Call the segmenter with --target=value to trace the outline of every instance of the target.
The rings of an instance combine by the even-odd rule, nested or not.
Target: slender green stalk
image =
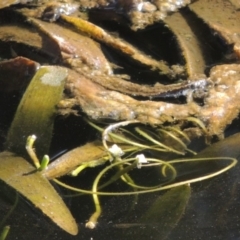
[[[66,184],[65,184],[58,180],[54,179],[53,181],[63,187],[73,191],[88,194],[94,194],[108,196],[123,196],[130,195],[141,194],[159,191],[166,190],[175,187],[180,186],[185,184],[189,184],[205,180],[219,175],[227,171],[233,167],[237,164],[237,160],[233,158],[225,157],[216,157],[212,158],[202,158],[184,159],[174,160],[167,162],[170,164],[183,162],[204,161],[208,161],[225,160],[233,162],[220,170],[213,173],[205,176],[192,179],[179,182],[170,184],[163,186],[159,186],[155,188],[151,188],[146,190],[142,190],[131,192],[106,192],[96,191],[98,190],[91,191],[83,189],[75,188]],[[95,180],[95,188],[98,183],[101,177],[109,170],[113,167],[118,165],[122,163],[118,162],[112,164],[101,171]],[[155,162],[159,163],[159,160],[155,159],[148,159],[150,158],[146,159],[150,162]],[[121,160],[124,162],[129,162],[130,160],[128,159],[126,160]]]
[[[3,226],[8,218],[9,218],[12,213],[16,207],[18,203],[19,197],[18,193],[16,191],[16,195],[15,198],[14,203],[8,212],[3,218],[0,223],[0,229],[4,227]]]
[[[207,129],[206,128],[202,121],[200,119],[193,117],[188,117],[187,116],[186,121],[188,121],[192,122],[198,125],[204,132],[207,137],[208,134]]]
[[[126,143],[136,146],[140,147],[141,148],[149,148],[149,146],[137,143],[120,136],[116,134],[112,134],[112,131],[120,127],[126,126],[130,124],[139,123],[139,121],[137,120],[132,120],[130,121],[125,121],[114,124],[109,125],[107,128],[105,128],[102,134],[102,139],[103,145],[108,152],[109,150],[109,148],[106,142],[108,138],[108,136],[111,132],[111,136],[115,137],[116,139],[121,140]]]
[[[189,152],[195,155],[196,155],[196,152],[193,151],[187,148],[187,145],[179,138],[174,134],[169,131],[165,130],[161,128],[157,130],[159,131],[157,132],[162,132],[168,135],[173,139],[179,144],[182,146],[184,150]]]
[[[36,139],[36,136],[34,135],[32,135],[28,137],[27,140],[26,145],[26,149],[28,153],[36,168],[39,169],[41,166],[40,162],[34,150],[33,146]]]
[[[88,164],[83,164],[81,165],[71,172],[71,176],[75,176],[74,177],[78,175],[80,172],[88,167]]]
[[[192,142],[191,141],[186,133],[185,133],[181,130],[179,128],[175,127],[167,126],[169,127],[164,127],[165,130],[168,130],[176,132],[176,133],[184,138],[187,142],[188,143]]]
[[[184,152],[179,151],[164,144],[158,141],[153,138],[148,134],[142,130],[138,127],[136,127],[135,130],[141,135],[145,138],[154,143],[158,145],[164,149],[165,149],[170,152],[174,152],[181,155],[184,155]]]
[[[86,224],[85,226],[88,228],[93,229],[96,227],[97,221],[100,216],[102,211],[101,208],[98,196],[98,194],[93,194],[93,198],[95,207],[95,211],[91,216],[89,220]],[[92,189],[95,190],[97,189]]]
[[[138,161],[134,161],[133,163],[128,165],[128,166],[124,168],[123,165],[125,164],[118,165],[118,169],[119,169],[116,174],[112,176],[110,180],[98,187],[98,189],[101,189],[107,186],[121,178],[125,183],[133,187],[135,192],[136,189],[134,181],[132,179],[127,173],[137,167]],[[114,160],[117,161],[122,161],[122,159],[118,159],[120,160]]]
[[[48,155],[44,155],[42,160],[41,163],[40,167],[37,169],[40,171],[42,171],[46,169],[48,165],[50,160]]]
[[[101,132],[102,132],[105,130],[102,128],[90,121],[86,118],[83,119],[91,126],[97,130]]]

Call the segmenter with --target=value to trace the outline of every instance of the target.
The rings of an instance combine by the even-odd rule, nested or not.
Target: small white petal
[[[143,6],[143,2],[142,2],[137,5],[137,9],[138,11],[142,11]]]
[[[147,163],[148,162],[144,154],[140,154],[136,156],[136,159],[141,163]]]
[[[118,157],[122,156],[124,153],[120,147],[116,144],[113,144],[112,147],[109,148],[109,151],[113,156]]]
[[[137,162],[138,160],[137,167],[138,168],[140,169],[142,167],[142,163],[147,163],[148,162],[144,154],[140,154],[136,156]]]

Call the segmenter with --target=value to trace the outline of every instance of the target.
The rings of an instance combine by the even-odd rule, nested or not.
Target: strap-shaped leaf
[[[26,198],[36,207],[40,209],[46,215],[61,228],[73,235],[76,235],[78,231],[77,225],[70,212],[61,198],[47,179],[29,163],[25,159],[14,154],[10,152],[4,152],[0,153],[0,179],[23,195]]]
[[[57,105],[61,98],[65,80],[68,74],[65,68],[49,66],[45,66],[40,68],[34,76],[25,93],[19,105],[8,133],[6,144],[6,148],[12,152],[5,152],[0,153],[0,179],[20,193],[34,205],[38,208],[54,222],[60,227],[71,234],[76,235],[78,231],[77,225],[70,212],[59,195],[52,186],[48,180],[29,163],[23,157],[26,153],[25,144],[28,136],[34,134],[38,137],[36,149],[41,153],[36,155],[41,157],[48,152],[51,140],[54,118]]]
[[[53,66],[46,66],[39,69],[33,78],[21,100],[8,133],[6,144],[6,148],[11,151],[23,155],[26,153],[25,148],[26,141],[28,136],[34,134],[36,135],[38,139],[36,143],[37,154],[41,159],[43,155],[48,153],[51,140],[54,117],[56,110],[56,106],[61,98],[65,80],[67,76],[67,70],[64,68]]]

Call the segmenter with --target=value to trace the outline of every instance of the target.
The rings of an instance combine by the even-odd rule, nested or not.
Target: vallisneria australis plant
[[[74,170],[69,174],[76,177],[84,169],[91,167],[95,167],[102,163],[103,166],[93,182],[91,190],[77,188],[66,184],[56,179],[53,180],[63,187],[78,193],[77,195],[86,194],[91,194],[95,205],[95,211],[91,216],[85,226],[92,229],[96,227],[98,219],[102,212],[99,196],[118,196],[135,195],[165,190],[175,187],[200,181],[214,177],[230,169],[237,163],[236,159],[227,157],[199,158],[195,158],[196,153],[187,147],[190,142],[188,135],[178,127],[174,126],[160,127],[152,127],[141,124],[138,120],[134,120],[126,121],[110,124],[105,127],[99,127],[101,126],[85,119],[90,125],[101,133],[102,146],[105,153],[101,159],[95,160],[90,160],[86,163],[79,164],[79,167]],[[211,173],[191,179],[181,181],[177,181],[178,171],[175,166],[179,163],[205,162],[208,161],[230,161],[228,165]],[[151,186],[136,183],[132,173],[133,171],[140,175],[145,173],[142,170],[148,168],[156,168],[159,173],[159,182]],[[36,138],[34,136],[30,136],[27,143],[27,150],[35,165],[38,170],[46,169],[45,159],[40,163],[33,149],[33,144]],[[103,188],[119,180],[132,188],[132,191],[113,192],[103,191]],[[191,122],[199,127],[202,131],[206,132],[204,124],[196,118],[190,118],[186,120]],[[173,160],[160,159],[165,154],[172,154],[181,158]],[[109,179],[104,182],[102,180],[104,175],[114,168],[115,172]],[[193,158],[183,158],[186,153],[190,154]],[[151,154],[155,157],[150,158]]]

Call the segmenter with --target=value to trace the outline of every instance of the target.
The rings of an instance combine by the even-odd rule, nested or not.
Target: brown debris
[[[83,64],[93,70],[100,70],[107,73],[111,73],[112,70],[108,62],[99,47],[98,44],[88,37],[78,34],[68,29],[53,23],[49,23],[36,19],[32,18],[28,18],[28,21],[32,23],[35,26],[41,31],[52,39],[58,44],[62,54],[62,56],[66,61],[70,61],[69,64],[73,65],[74,64],[80,66]]]
[[[197,74],[203,74],[205,69],[205,63],[204,56],[203,56],[200,44],[194,33],[192,29],[189,25],[187,20],[184,16],[184,15],[178,12],[170,16],[165,18],[164,21],[169,28],[176,36],[183,55],[186,61],[186,67],[188,75],[191,78]]]
[[[98,120],[107,118],[118,121],[136,119],[146,124],[157,125],[167,122],[173,122],[177,120],[183,120],[190,116],[197,117],[205,123],[210,136],[215,135],[221,136],[224,130],[238,115],[240,108],[240,100],[238,96],[240,89],[240,81],[239,77],[240,71],[240,66],[236,64],[224,65],[214,67],[211,71],[208,81],[212,81],[214,83],[208,90],[208,95],[204,101],[204,106],[200,106],[189,97],[189,100],[187,104],[175,104],[163,102],[145,101],[138,101],[128,96],[115,91],[108,90],[75,72],[72,72],[68,80],[66,87],[72,94],[75,99],[75,104],[79,105],[83,111],[91,118]],[[61,101],[61,107],[63,108],[69,102],[66,100]],[[191,92],[189,89],[189,93],[191,96]]]
[[[188,7],[194,12],[201,18],[214,30],[230,45],[233,45],[233,49],[240,59],[240,35],[239,31],[240,21],[240,13],[235,6],[228,1],[218,0],[200,0],[202,1],[197,1]]]
[[[221,134],[230,123],[238,116],[240,108],[240,100],[239,96],[240,88],[240,65],[236,64],[229,65],[220,65],[215,67],[211,70],[210,77],[214,83],[215,87],[209,90],[209,97],[205,99],[205,104],[198,116],[207,123],[209,130],[209,135],[217,135]]]
[[[61,18],[67,22],[71,24],[82,33],[86,34],[91,37],[115,49],[123,54],[128,56],[132,58],[134,60],[141,63],[142,64],[148,66],[152,69],[155,70],[159,70],[162,74],[166,74],[171,76],[173,74],[172,71],[167,65],[164,61],[158,61],[146,55],[142,52],[130,44],[126,42],[122,39],[120,39],[108,33],[103,29],[85,20],[79,18],[71,17],[62,14]]]
[[[240,66],[236,64],[219,66],[215,67],[211,70],[209,78],[197,74],[203,72],[204,62],[202,58],[199,70],[196,60],[194,63],[194,53],[197,53],[197,57],[201,56],[200,49],[193,53],[188,49],[186,36],[181,36],[181,32],[173,29],[184,52],[188,63],[189,79],[175,84],[165,85],[158,83],[153,86],[136,84],[126,80],[121,76],[114,75],[107,60],[96,43],[88,37],[78,34],[55,23],[48,23],[32,18],[27,18],[30,23],[36,27],[41,34],[44,34],[57,44],[60,52],[65,62],[73,69],[70,73],[66,86],[67,94],[69,99],[62,100],[59,105],[61,109],[60,113],[71,113],[73,105],[77,105],[91,118],[98,120],[107,118],[118,121],[136,119],[144,123],[155,125],[178,120],[184,120],[189,117],[197,117],[207,125],[209,136],[216,135],[220,136],[226,127],[238,115],[240,106],[238,98],[239,84],[238,76],[240,71]],[[233,6],[230,3],[218,0],[209,1],[205,0],[194,2],[190,7],[195,12],[201,14],[203,18],[214,30],[219,31],[229,44],[234,44],[235,53],[239,45],[238,34],[239,25],[237,21],[239,14],[234,12],[235,15],[228,22],[219,16],[215,20],[215,16],[211,11],[220,11],[224,5],[228,15]],[[92,37],[113,44],[117,48],[129,54],[133,59],[136,54],[132,52],[132,48],[119,39],[119,43],[106,32],[94,25],[81,20],[81,32],[88,33]],[[147,100],[139,100],[132,98],[138,96],[151,98],[168,95],[174,93],[176,98],[183,93],[187,98],[187,103],[183,104],[177,104]],[[171,23],[170,19],[185,21],[178,13],[174,16],[170,17],[165,21]],[[137,52],[138,58],[143,63],[144,56]],[[62,16],[65,20],[72,21],[77,19]],[[201,98],[203,105],[196,102],[196,98]],[[206,5],[212,10],[210,11],[205,7],[201,8],[200,1],[204,6]],[[185,34],[191,33],[190,28]],[[198,45],[197,41],[192,45]],[[148,64],[152,66],[151,60]]]
[[[35,71],[41,66],[39,64],[26,58],[22,57],[18,57],[13,59],[0,62],[0,87],[1,91],[7,92],[16,91],[23,91],[29,83],[30,79],[30,77],[34,75]],[[11,79],[11,81],[8,80]]]
[[[34,0],[1,0],[0,3],[0,9],[3,8],[7,7],[11,5],[18,4],[26,4],[27,2],[31,2]]]

